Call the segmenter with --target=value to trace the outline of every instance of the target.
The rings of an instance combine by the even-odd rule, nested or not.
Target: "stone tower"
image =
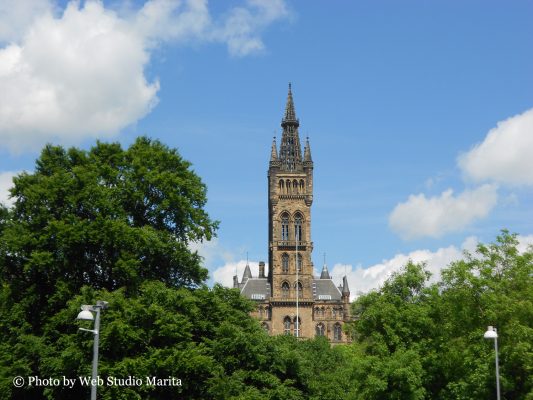
[[[285,110],[281,125],[283,130],[278,157],[275,140],[273,143],[268,173],[269,241],[269,279],[272,289],[272,302],[279,306],[281,314],[298,314],[301,321],[310,319],[312,309],[309,306],[313,299],[313,265],[311,259],[312,248],[311,233],[311,207],[313,199],[313,164],[308,140],[306,143],[303,158],[302,154],[298,129],[299,121],[296,116],[291,87],[290,83]],[[281,333],[285,327],[275,323],[272,327],[273,331]],[[279,322],[281,321],[276,316],[278,308],[274,308],[272,317]],[[296,299],[298,299],[298,310],[296,310]],[[307,324],[300,324],[304,330]],[[294,330],[298,327],[294,322]],[[306,336],[302,331],[300,335]]]
[[[311,256],[313,248],[311,233],[311,208],[313,201],[313,162],[308,138],[302,153],[298,129],[299,121],[296,115],[291,87],[290,83],[288,92],[284,115],[281,122],[282,134],[279,153],[275,138],[272,144],[268,173],[268,213],[269,217],[268,234],[268,247],[269,274],[265,277],[265,264],[260,262],[258,278],[253,278],[249,266],[246,267],[241,283],[234,276],[234,287],[239,288],[244,296],[257,301],[258,308],[254,315],[260,319],[264,328],[272,334],[289,334],[304,338],[319,336],[326,336],[334,342],[346,342],[347,338],[342,332],[342,324],[349,319],[349,292],[347,278],[339,288],[334,285],[324,264],[320,278],[313,277],[314,270]]]

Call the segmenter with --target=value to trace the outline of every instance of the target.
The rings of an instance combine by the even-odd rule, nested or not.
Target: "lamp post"
[[[82,320],[94,320],[94,329],[92,330],[83,328],[79,328],[79,330],[90,332],[94,334],[93,353],[92,369],[91,392],[90,400],[96,400],[97,381],[98,377],[97,373],[99,340],[100,320],[100,312],[108,307],[108,302],[98,300],[96,305],[82,305],[81,308],[82,311],[78,314],[77,319]],[[93,312],[97,313],[95,318]]]
[[[500,395],[499,376],[499,372],[498,351],[498,347],[497,342],[498,336],[496,328],[492,326],[488,326],[488,328],[484,335],[485,340],[486,339],[494,339],[495,353],[495,366],[496,380],[496,384],[497,400],[500,400]]]

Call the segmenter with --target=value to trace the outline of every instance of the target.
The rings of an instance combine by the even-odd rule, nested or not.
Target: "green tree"
[[[488,398],[495,392],[494,361],[493,343],[483,339],[483,334],[489,324],[498,327],[500,362],[501,388],[503,398],[524,399],[533,399],[533,254],[531,250],[519,254],[517,237],[503,230],[496,242],[488,245],[480,244],[474,254],[466,254],[465,259],[454,263],[447,269],[443,271],[440,289],[442,300],[440,312],[442,323],[442,333],[448,344],[442,347],[443,372],[448,382],[443,397],[451,399]]]
[[[434,299],[438,294],[434,286],[426,286],[430,276],[423,264],[414,264],[410,262],[399,273],[395,273],[384,283],[383,287],[359,298],[352,305],[352,311],[356,319],[351,325],[350,330],[356,342],[353,346],[359,349],[358,356],[354,360],[356,391],[361,398],[370,399],[425,399],[428,376],[425,371],[424,364],[432,350],[435,328],[434,311],[433,307]]]
[[[422,265],[408,263],[400,273],[394,275],[379,289],[361,297],[351,305],[356,319],[351,325],[350,331],[355,340],[352,364],[356,377],[355,392],[364,399],[458,399],[491,398],[495,391],[493,343],[483,339],[483,334],[489,324],[498,327],[500,351],[500,369],[503,398],[533,399],[533,254],[531,250],[521,253],[517,250],[516,236],[503,231],[494,244],[479,245],[475,254],[466,253],[464,259],[453,263],[442,271],[441,282],[428,284],[429,276]]]
[[[3,263],[0,268],[0,279],[11,286],[11,298],[16,302],[24,300],[31,304],[31,313],[24,319],[30,322],[34,333],[41,324],[41,316],[56,312],[85,285],[112,290],[122,287],[134,291],[142,281],[149,279],[161,280],[171,286],[194,286],[206,280],[207,272],[200,264],[200,256],[188,250],[187,243],[211,238],[216,227],[203,208],[206,202],[206,189],[199,177],[190,170],[190,163],[183,160],[176,150],[170,149],[159,142],[141,136],[126,151],[118,144],[99,143],[88,151],[72,148],[68,150],[55,146],[47,145],[37,161],[34,173],[23,173],[16,177],[11,193],[15,201],[11,217],[6,222],[1,235]]]
[[[5,339],[0,345],[0,398],[10,398],[13,376],[40,375],[47,364],[42,362],[52,350],[57,350],[53,343],[68,329],[67,324],[51,328],[56,318],[64,312],[65,305],[87,287],[96,290],[114,291],[121,288],[128,297],[136,297],[143,282],[155,279],[173,288],[196,287],[206,279],[208,271],[201,266],[201,257],[187,248],[190,241],[210,240],[218,225],[205,213],[206,187],[177,152],[156,141],[141,136],[126,150],[118,144],[98,143],[88,151],[49,145],[43,149],[33,173],[23,173],[14,178],[14,187],[10,190],[15,203],[10,210],[0,207],[0,328]],[[43,388],[18,394],[36,399]]]

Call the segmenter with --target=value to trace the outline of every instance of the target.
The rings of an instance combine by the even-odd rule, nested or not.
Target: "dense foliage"
[[[189,242],[212,238],[217,225],[205,213],[206,188],[178,153],[157,142],[142,137],[126,150],[117,144],[99,143],[89,151],[46,146],[33,173],[24,173],[15,178],[13,192],[15,203],[10,210],[0,206],[0,399],[58,399],[89,398],[89,387],[78,384],[71,388],[59,385],[13,387],[14,376],[76,379],[90,375],[93,334],[79,331],[78,327],[92,328],[90,321],[74,322],[80,306],[104,299],[110,306],[102,313],[99,372],[100,377],[141,378],[143,385],[104,385],[98,388],[99,399],[277,399],[281,400],[402,399],[495,399],[494,356],[493,342],[482,338],[488,325],[498,326],[502,399],[533,399],[533,251],[518,253],[516,237],[504,231],[494,244],[479,246],[477,251],[443,270],[441,281],[432,284],[423,265],[408,263],[401,272],[391,276],[380,289],[361,296],[352,304],[353,322],[346,328],[353,339],[350,345],[332,347],[324,338],[300,341],[288,336],[268,337],[249,313],[254,305],[235,290],[216,286],[210,289],[203,284],[207,276],[199,256],[188,248]],[[144,383],[145,376],[180,378],[180,386],[155,386]]]
[[[380,290],[361,297],[353,305],[353,312],[357,319],[350,328],[355,338],[355,345],[362,353],[354,362],[358,377],[356,386],[361,399],[482,399],[495,398],[494,342],[482,338],[487,326],[492,325],[498,327],[502,399],[533,399],[533,254],[531,250],[522,254],[518,253],[516,237],[504,231],[495,244],[478,246],[476,254],[465,254],[465,259],[451,264],[442,274],[441,282],[430,285],[423,265],[408,264],[401,273],[391,277]]]

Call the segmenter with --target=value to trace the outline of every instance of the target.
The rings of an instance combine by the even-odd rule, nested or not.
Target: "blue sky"
[[[312,230],[315,269],[321,268],[324,252],[335,280],[348,273],[353,293],[374,288],[409,259],[428,261],[430,271],[436,273],[465,249],[473,249],[477,240],[492,241],[503,227],[519,234],[523,244],[533,242],[533,44],[533,4],[529,1],[371,1],[347,2],[261,0],[212,2],[159,0],[74,3],[30,0],[1,2],[0,17],[0,197],[6,201],[6,188],[15,171],[30,170],[43,142],[89,147],[97,139],[118,141],[127,146],[137,135],[148,135],[178,149],[208,186],[208,210],[213,218],[222,221],[216,241],[196,246],[205,257],[212,279],[229,285],[235,268],[242,274],[247,252],[252,266],[267,258],[267,169],[272,137],[281,135],[280,123],[286,99],[288,82],[292,82],[301,138],[309,135],[315,167]]]

